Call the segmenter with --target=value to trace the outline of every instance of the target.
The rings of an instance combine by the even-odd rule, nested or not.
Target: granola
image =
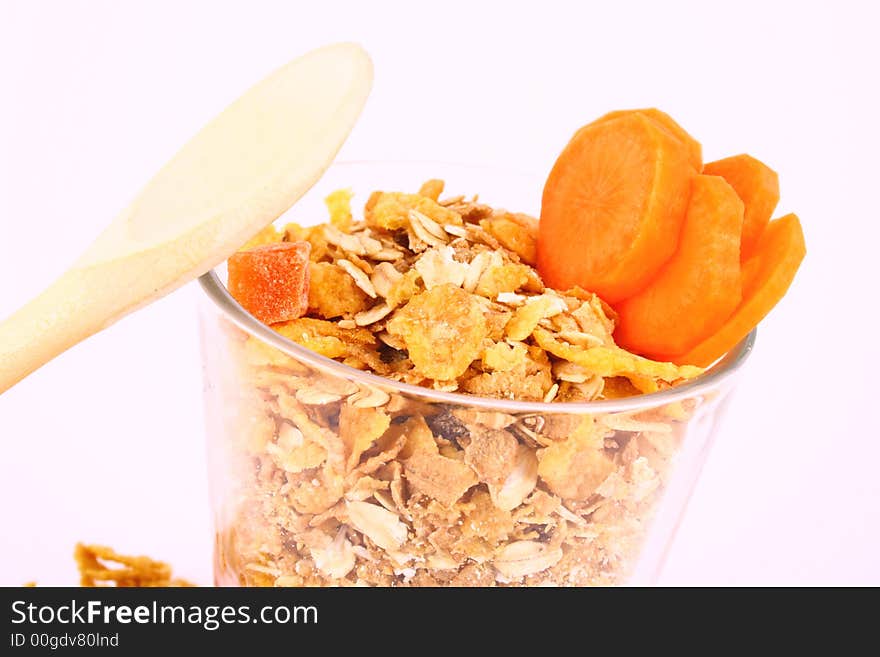
[[[78,543],[75,547],[74,556],[80,575],[80,584],[84,587],[109,586],[126,587],[191,587],[196,585],[179,578],[172,578],[172,570],[169,564],[143,556],[132,556],[122,555],[108,547],[100,545],[89,545]],[[118,567],[111,567],[114,563]]]
[[[217,582],[274,586],[474,586],[599,585],[626,582],[690,418],[703,400],[696,398],[630,414],[510,413],[436,402],[398,391],[395,382],[504,400],[579,402],[613,399],[667,388],[702,372],[699,368],[655,362],[627,352],[613,343],[614,313],[598,296],[580,289],[547,289],[534,268],[537,221],[526,215],[507,212],[461,196],[443,199],[443,181],[430,180],[416,193],[373,192],[360,219],[354,218],[347,189],[328,197],[331,222],[313,227],[291,226],[262,235],[261,241],[306,241],[310,246],[308,313],[303,317],[272,325],[281,335],[322,355],[388,379],[388,385],[366,385],[294,359],[229,325],[222,328],[237,371],[233,419],[223,424],[225,461],[236,465],[225,505],[230,515],[217,520]]]

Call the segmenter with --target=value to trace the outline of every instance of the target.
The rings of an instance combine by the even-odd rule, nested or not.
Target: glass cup
[[[249,315],[226,291],[224,266],[200,278],[205,295],[200,314],[205,382],[210,486],[216,536],[214,560],[216,585],[277,586],[503,586],[651,584],[655,581],[700,472],[739,370],[753,347],[755,331],[704,374],[673,389],[616,400],[581,403],[518,402],[451,393],[399,383],[332,361],[285,338]],[[426,178],[444,178],[450,193],[476,194],[493,206],[537,214],[542,180],[527,174],[481,167],[432,163],[345,163],[332,166],[318,184],[277,223],[315,224],[326,220],[323,198],[332,190],[351,187],[362,202],[372,190],[415,190]],[[506,447],[496,480],[478,481],[463,452],[477,432]],[[413,452],[408,446],[423,439],[436,445],[437,456]]]

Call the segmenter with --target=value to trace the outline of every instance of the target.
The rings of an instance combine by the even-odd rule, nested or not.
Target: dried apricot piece
[[[233,254],[228,261],[228,288],[231,295],[250,313],[260,321],[269,324],[295,319],[304,315],[308,307],[310,246],[308,242],[299,241],[265,245]]]

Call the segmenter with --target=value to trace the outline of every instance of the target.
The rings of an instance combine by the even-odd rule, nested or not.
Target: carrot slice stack
[[[777,173],[760,161],[746,154],[741,154],[705,164],[703,174],[723,177],[734,189],[745,205],[741,252],[743,261],[752,255],[760,237],[771,217],[780,197],[778,177]]]
[[[673,136],[683,143],[687,149],[690,162],[698,172],[702,167],[702,149],[701,144],[677,123],[671,116],[656,108],[645,108],[633,110],[618,110],[610,112],[597,119],[594,123],[598,123],[634,113],[642,115],[654,121],[665,129]]]
[[[733,314],[720,329],[684,354],[667,359],[677,363],[708,366],[740,342],[773,308],[786,293],[806,253],[805,241],[799,219],[795,214],[789,214],[768,224],[757,244],[754,255],[743,264],[743,301]]]
[[[639,113],[628,114],[589,125],[578,131],[560,155],[546,182],[543,195],[537,254],[538,268],[546,283],[558,289],[566,289],[576,285],[594,291],[612,304],[631,296],[647,285],[676,250],[690,192],[690,183],[696,172],[685,145],[654,120]]]
[[[732,187],[720,177],[700,175],[695,178],[678,249],[652,282],[642,291],[618,305],[619,321],[614,340],[629,350],[651,357],[672,353],[683,353],[720,328],[741,302],[740,238],[745,207]]]
[[[598,293],[619,315],[614,339],[627,350],[660,360],[706,367],[743,339],[786,293],[806,252],[799,219],[793,214],[771,222],[771,216],[780,198],[777,172],[746,153],[703,164],[701,144],[667,114],[655,108],[612,111],[578,130],[557,160],[545,184],[537,244],[537,269],[548,286],[563,290],[577,286]]]

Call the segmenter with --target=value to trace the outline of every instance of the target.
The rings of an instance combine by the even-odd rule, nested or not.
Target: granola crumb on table
[[[164,562],[154,560],[144,556],[128,556],[119,554],[109,547],[98,545],[89,545],[78,543],[73,554],[80,574],[80,585],[86,587],[106,586],[129,587],[191,587],[195,585],[185,580],[172,577],[171,566]],[[115,563],[117,567],[110,565]]]
[[[223,448],[238,469],[231,516],[219,524],[216,551],[218,582],[273,586],[476,586],[603,585],[625,581],[698,398],[628,414],[509,413],[430,401],[393,390],[393,381],[503,400],[573,402],[612,399],[663,389],[701,373],[699,368],[649,361],[617,347],[613,341],[614,312],[596,296],[579,288],[563,291],[546,288],[534,268],[537,221],[460,196],[442,200],[443,181],[430,180],[416,193],[373,192],[360,221],[353,217],[348,189],[329,196],[330,223],[312,227],[293,226],[262,233],[257,242],[306,241],[310,247],[308,313],[272,327],[285,337],[327,357],[391,380],[386,388],[347,380],[296,360],[231,326],[227,328],[243,393]]]

